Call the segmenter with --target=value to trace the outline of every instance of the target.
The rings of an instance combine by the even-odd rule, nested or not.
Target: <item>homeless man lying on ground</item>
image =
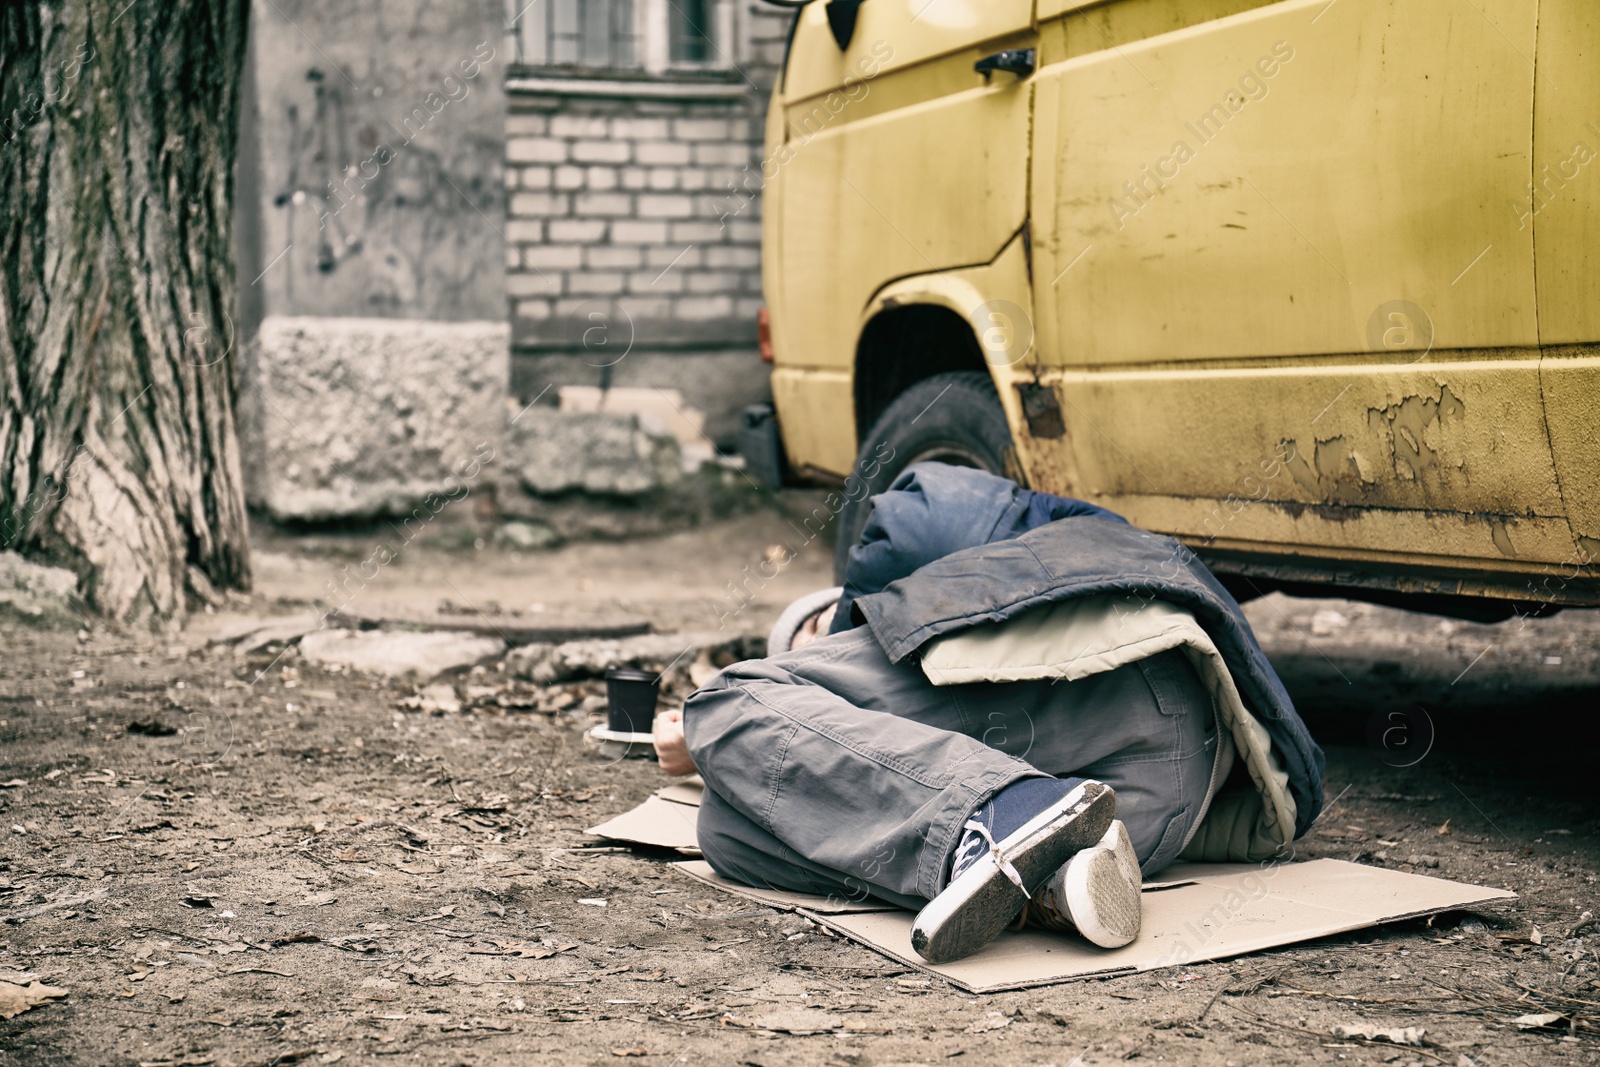
[[[698,769],[706,783],[697,830],[700,848],[718,874],[744,884],[858,899],[871,895],[918,910],[912,944],[934,963],[969,955],[1016,922],[1076,933],[1105,948],[1126,944],[1139,933],[1140,880],[1178,859],[1257,861],[1271,856],[1308,828],[1321,807],[1323,759],[1231,596],[1186,548],[1087,503],[1031,492],[984,472],[932,463],[913,466],[879,497],[848,566],[846,586],[798,601],[776,627],[768,658],[733,665],[688,699],[682,714],[658,722],[658,748],[669,773]],[[828,634],[806,642],[837,599]]]

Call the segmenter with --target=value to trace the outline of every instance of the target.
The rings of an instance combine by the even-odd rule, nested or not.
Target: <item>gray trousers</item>
[[[1197,674],[1180,651],[1167,652],[1119,669],[1072,682],[1037,681],[933,686],[915,663],[891,664],[864,625],[775,657],[735,664],[688,700],[683,723],[689,750],[707,785],[696,826],[700,849],[719,875],[749,885],[853,899],[875,896],[915,910],[946,885],[950,857],[968,817],[992,795],[1015,780],[1043,776],[1096,778],[1116,789],[1117,809],[1147,875],[1175,860],[1205,803],[1217,743],[1214,707]]]

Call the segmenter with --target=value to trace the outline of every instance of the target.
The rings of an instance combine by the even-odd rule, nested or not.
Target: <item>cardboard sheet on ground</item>
[[[620,842],[676,850],[688,855],[699,856],[695,827],[703,781],[696,775],[663,788],[639,806],[587,830],[591,834]]]
[[[1229,957],[1388,923],[1515,897],[1511,892],[1329,859],[1284,864],[1177,864],[1162,872],[1163,881],[1144,886],[1142,934],[1132,945],[1109,951],[1050,933],[1032,930],[1005,934],[982,952],[951,964],[930,965],[910,948],[911,913],[880,901],[845,900],[746,887],[719,878],[702,859],[673,864],[683,873],[730,893],[798,913],[898,961],[943,978],[970,992],[984,993],[1145,971]],[[643,805],[589,831],[611,839],[693,851],[696,790],[680,783],[658,793]]]

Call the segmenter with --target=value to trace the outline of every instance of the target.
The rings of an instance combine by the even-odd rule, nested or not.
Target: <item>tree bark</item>
[[[233,174],[249,0],[8,0],[0,6],[0,546],[75,570],[89,605],[111,618],[156,621],[181,616],[195,600],[214,601],[217,589],[249,587],[249,559],[240,460],[235,432]]]

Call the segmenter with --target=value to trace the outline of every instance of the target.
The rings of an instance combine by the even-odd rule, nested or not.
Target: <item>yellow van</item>
[[[1600,7],[1589,0],[818,0],[800,7],[767,125],[763,229],[773,412],[746,415],[751,466],[793,480],[837,484],[841,555],[866,520],[867,500],[909,462],[935,457],[1007,473],[1033,488],[1086,498],[1193,545],[1237,592],[1318,589],[1489,615],[1600,600]]]

